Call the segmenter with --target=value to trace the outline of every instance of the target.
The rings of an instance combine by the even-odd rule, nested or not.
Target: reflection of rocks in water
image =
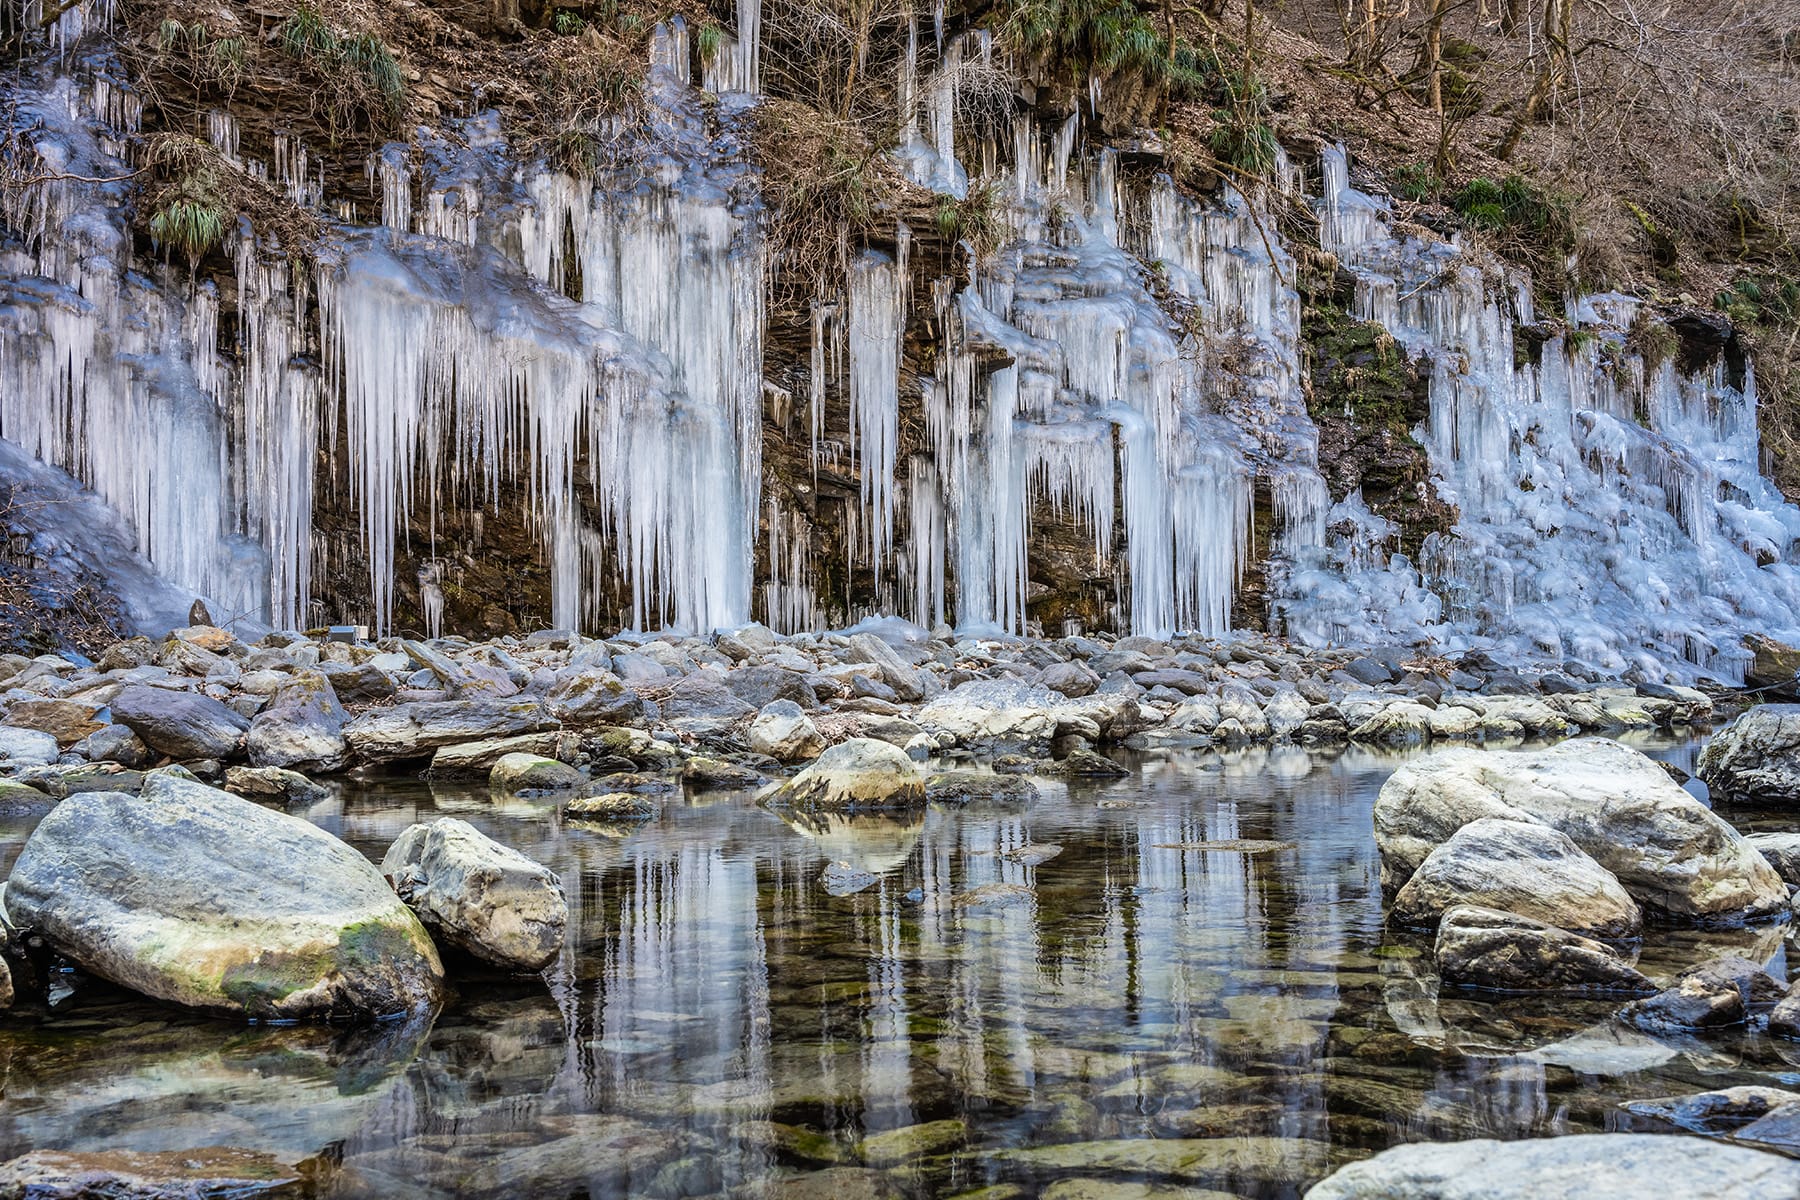
[[[488,1119],[505,1126],[551,1102],[547,1095],[566,1066],[569,1054],[567,1032],[561,1011],[540,984],[465,989],[463,1002],[443,1016],[420,1052],[410,1077],[416,1082],[422,1115],[433,1121],[454,1122]]]
[[[820,877],[821,885],[828,894],[839,897],[855,894],[875,885],[880,879],[874,873],[850,863],[839,860],[827,865]]]
[[[903,865],[920,839],[925,827],[925,815],[915,812],[855,813],[783,810],[776,814],[792,829],[811,840],[823,857],[841,861],[879,875],[895,870]]]
[[[76,1154],[54,1151],[35,1151],[0,1166],[0,1195],[30,1197],[34,1200],[76,1200],[80,1197],[191,1197],[296,1197],[313,1194],[308,1184],[314,1160],[308,1160],[306,1167],[266,1154],[218,1147],[166,1152],[113,1151]]]
[[[1284,1137],[1243,1136],[1219,1138],[1123,1139],[1069,1143],[1025,1149],[993,1151],[984,1157],[1003,1166],[1052,1177],[1065,1174],[1144,1176],[1254,1190],[1296,1186],[1323,1173],[1327,1163],[1328,1144],[1319,1140]]]
[[[1668,1035],[1652,1036],[1606,1020],[1530,1051],[1524,1057],[1529,1060],[1562,1067],[1586,1076],[1608,1076],[1629,1075],[1663,1066],[1683,1057],[1697,1070],[1720,1070],[1736,1065],[1737,1056],[1722,1053],[1691,1037]]]
[[[1657,980],[1670,979],[1698,965],[1725,955],[1735,955],[1758,964],[1778,963],[1787,936],[1792,928],[1792,921],[1781,920],[1739,927],[1707,928],[1654,927],[1646,931],[1637,964],[1639,970]]]
[[[680,1132],[613,1115],[584,1114],[547,1118],[525,1129],[501,1133],[459,1132],[454,1135],[410,1139],[396,1147],[346,1159],[345,1172],[361,1180],[361,1190],[373,1195],[436,1195],[500,1200],[524,1197],[585,1195],[604,1196],[693,1194],[662,1172],[681,1161],[688,1140]]]
[[[1444,988],[1429,958],[1405,941],[1392,947],[1405,952],[1383,959],[1383,1003],[1396,1028],[1421,1046],[1479,1056],[1502,1057],[1553,1042],[1609,1015],[1617,1001],[1573,997],[1488,993]]]
[[[170,1020],[138,1003],[83,1009],[78,1020],[0,1032],[0,1056],[4,1056],[7,1104],[0,1112],[0,1150],[12,1155],[33,1148],[160,1151],[226,1144],[304,1158],[371,1125],[394,1103],[403,1069],[414,1060],[431,1025],[428,1018],[336,1029],[322,1026],[250,1027]],[[75,1031],[84,1027],[107,1033],[85,1038]]]

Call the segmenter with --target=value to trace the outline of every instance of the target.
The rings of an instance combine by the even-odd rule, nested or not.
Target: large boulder
[[[489,775],[489,785],[496,790],[511,793],[570,791],[581,789],[590,782],[588,776],[576,768],[553,758],[527,752],[512,752],[503,755],[494,763]]]
[[[13,726],[0,726],[0,760],[11,766],[45,765],[57,761],[60,751],[57,739],[53,734],[39,730]]]
[[[1516,914],[1472,905],[1454,907],[1442,916],[1434,949],[1440,974],[1446,982],[1463,986],[1502,991],[1586,991],[1643,995],[1654,991],[1654,985],[1605,944]]]
[[[1790,886],[1800,886],[1800,832],[1768,832],[1746,834],[1746,841],[1758,851]]]
[[[920,767],[902,750],[886,742],[865,738],[853,738],[826,749],[811,765],[770,791],[771,799],[805,809],[828,810],[907,807],[925,803],[925,777]]]
[[[1306,1192],[1306,1200],[1643,1200],[1657,1195],[1683,1200],[1793,1200],[1800,1189],[1800,1164],[1778,1155],[1715,1142],[1658,1134],[1609,1133],[1502,1142],[1486,1139],[1403,1145],[1341,1168]]]
[[[516,851],[496,842],[463,820],[444,818],[428,824],[415,824],[404,831],[385,854],[380,870],[435,937],[481,960],[512,970],[539,972],[554,960],[562,944],[569,913],[560,880],[553,872]]]
[[[251,763],[259,767],[280,767],[300,771],[327,772],[339,770],[346,764],[347,744],[344,732],[346,714],[331,683],[322,673],[309,671],[300,673],[278,689],[267,706],[251,722],[246,746]]]
[[[1462,827],[1430,853],[1396,896],[1390,916],[1401,924],[1432,928],[1446,910],[1460,904],[1473,904],[1526,916],[1577,933],[1612,939],[1635,936],[1642,927],[1640,908],[1615,878],[1557,829],[1531,822],[1483,818]]]
[[[1695,919],[1758,919],[1786,909],[1789,890],[1766,860],[1735,830],[1675,783],[1657,763],[1636,751],[1607,739],[1581,738],[1544,749],[1497,751],[1462,748],[1438,750],[1404,765],[1383,786],[1373,812],[1384,887],[1399,889],[1434,849],[1467,824],[1485,817],[1542,824],[1560,831],[1614,876],[1639,903],[1677,917]]]
[[[547,697],[551,715],[573,727],[627,724],[641,719],[645,708],[638,693],[612,673],[597,666],[584,669],[572,669],[562,675]]]
[[[987,752],[1016,750],[1042,753],[1058,735],[1074,734],[1094,740],[1116,740],[1147,726],[1137,702],[1127,696],[1102,692],[1076,699],[1017,680],[977,680],[963,684],[920,707],[913,716],[918,725],[939,740]]]
[[[6,721],[11,726],[43,732],[52,735],[61,747],[71,746],[103,728],[106,723],[102,717],[103,705],[87,701],[49,698],[30,698],[12,701],[6,708]]]
[[[878,668],[883,681],[904,701],[916,702],[925,699],[926,687],[925,678],[917,669],[905,662],[893,648],[879,637],[869,633],[859,633],[851,636],[846,657],[849,662],[871,664]]]
[[[1694,773],[1707,784],[1715,803],[1748,803],[1769,806],[1800,806],[1800,704],[1754,706],[1710,740],[1699,757]]]
[[[114,720],[131,728],[149,748],[170,758],[190,760],[206,759],[223,760],[236,757],[243,747],[250,722],[235,710],[205,694],[139,685],[123,688],[110,702]]]
[[[353,755],[367,763],[385,763],[427,757],[441,746],[514,736],[557,728],[559,722],[543,704],[521,699],[483,699],[475,700],[424,701],[373,710],[356,717],[343,730]]]
[[[1753,656],[1745,671],[1745,686],[1777,700],[1800,701],[1800,650],[1762,635],[1748,635],[1743,640],[1744,646]]]
[[[803,762],[815,757],[825,749],[825,741],[817,727],[796,702],[789,700],[775,700],[766,704],[747,728],[746,739],[751,750],[785,763]]]
[[[167,1002],[265,1019],[402,1013],[431,1006],[439,998],[443,973],[435,948],[420,924],[361,853],[310,824],[199,783],[184,771],[169,769],[147,774],[141,796],[91,792],[67,798],[46,816],[23,847],[6,887],[5,908],[14,926],[35,928],[50,945],[95,975]]]

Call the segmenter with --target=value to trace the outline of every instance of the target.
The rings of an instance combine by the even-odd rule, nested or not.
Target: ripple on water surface
[[[0,1155],[40,1148],[165,1150],[224,1144],[320,1158],[328,1195],[946,1197],[990,1187],[989,1198],[1292,1197],[1337,1165],[1399,1141],[1580,1132],[1622,1126],[1619,1101],[1745,1083],[1800,1082],[1797,1050],[1748,1032],[1702,1041],[1659,1040],[1609,1024],[1610,1003],[1439,993],[1424,941],[1384,930],[1370,808],[1396,757],[1260,749],[1141,757],[1123,780],[1042,782],[1036,804],[983,801],[918,814],[787,821],[741,795],[676,798],[631,830],[562,821],[553,806],[407,782],[355,790],[300,813],[377,857],[408,824],[442,815],[461,816],[561,873],[572,909],[568,948],[540,985],[468,985],[436,1020],[361,1029],[239,1027],[185,1016],[89,986],[37,1021],[20,1014],[1,1030]],[[1721,949],[1775,956],[1788,930],[1768,925],[1751,931],[1652,932],[1642,966],[1660,977]],[[820,876],[838,862],[875,877],[867,888],[834,896]],[[9,862],[35,818],[14,813],[0,829]]]

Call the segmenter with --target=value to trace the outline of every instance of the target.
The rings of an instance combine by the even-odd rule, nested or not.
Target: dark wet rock
[[[210,1147],[202,1149],[171,1151],[120,1150],[77,1152],[37,1150],[0,1165],[0,1197],[36,1200],[194,1200],[229,1197],[298,1198],[312,1193],[311,1180],[301,1167],[260,1151]]]
[[[193,781],[171,768],[146,775],[142,798],[90,792],[66,799],[46,816],[23,848],[6,889],[6,909],[14,923],[35,928],[49,944],[96,976],[173,1003],[258,1017],[297,1018],[336,1013],[378,1015],[418,1010],[438,1000],[443,972],[429,937],[368,861],[350,846],[308,823]]]
[[[996,882],[978,886],[957,894],[954,898],[954,903],[959,909],[972,910],[999,909],[1035,901],[1035,893],[1030,887],[1018,884]]]
[[[774,789],[771,799],[805,809],[828,810],[859,808],[907,807],[925,802],[924,776],[918,765],[901,750],[890,743],[857,737],[828,748],[812,764]]]
[[[308,772],[332,772],[344,767],[348,750],[345,731],[346,713],[326,676],[310,671],[298,674],[276,692],[269,705],[251,722],[245,746],[252,765],[280,767]]]
[[[1748,1012],[1739,989],[1706,979],[1692,976],[1682,979],[1674,986],[1644,1000],[1636,1001],[1620,1010],[1619,1019],[1627,1024],[1650,1033],[1721,1028],[1741,1024],[1747,1019]]]
[[[679,1132],[604,1113],[558,1117],[559,1137],[507,1149],[477,1161],[482,1164],[459,1180],[456,1191],[460,1196],[501,1198],[567,1196],[584,1194],[626,1196],[646,1193],[655,1170],[680,1156],[683,1146]]]
[[[1465,987],[1518,992],[1557,991],[1644,994],[1654,991],[1654,985],[1603,943],[1516,914],[1470,905],[1454,907],[1442,915],[1434,951],[1444,981]]]
[[[512,752],[501,756],[491,769],[488,782],[494,790],[515,794],[562,792],[578,790],[589,785],[589,777],[574,767],[553,758],[522,752]]]
[[[1398,889],[1435,847],[1467,823],[1486,817],[1541,823],[1559,830],[1615,877],[1638,902],[1677,917],[1713,920],[1758,919],[1786,909],[1789,891],[1770,865],[1735,830],[1671,780],[1645,755],[1607,739],[1579,738],[1542,750],[1496,751],[1456,748],[1435,751],[1401,766],[1383,786],[1375,806],[1376,841],[1381,854],[1384,886]]]
[[[1766,806],[1800,806],[1800,704],[1764,704],[1749,709],[1711,739],[1698,758],[1694,773],[1706,784],[1715,803],[1742,803]]]
[[[1687,1200],[1793,1200],[1800,1180],[1794,1161],[1761,1151],[1700,1140],[1656,1134],[1607,1133],[1504,1142],[1485,1139],[1397,1146],[1339,1170],[1307,1191],[1305,1200],[1641,1200],[1664,1195]]]
[[[1716,1134],[1730,1131],[1760,1118],[1777,1108],[1800,1101],[1800,1093],[1768,1086],[1745,1085],[1693,1094],[1627,1102],[1622,1107],[1635,1115],[1651,1117],[1691,1131]]]
[[[567,802],[563,809],[565,816],[587,820],[628,821],[642,821],[655,817],[657,812],[656,804],[641,794],[625,792],[605,792],[595,795],[578,797]]]
[[[1027,774],[1036,773],[1039,768],[1039,760],[1028,755],[1013,753],[1007,753],[996,756],[990,760],[989,765],[994,772],[1002,774]]]
[[[225,788],[234,794],[250,799],[287,803],[315,803],[330,797],[330,790],[313,782],[300,773],[277,767],[250,767],[232,766],[225,771]]]
[[[964,804],[976,801],[988,801],[1000,803],[1034,803],[1042,797],[1035,784],[1021,775],[972,772],[951,772],[931,776],[926,783],[926,799],[935,803]]]
[[[1763,965],[1736,954],[1724,954],[1683,972],[1681,979],[1696,979],[1713,988],[1737,990],[1747,1011],[1758,1012],[1768,1009],[1784,998],[1788,986],[1769,974]]]
[[[124,687],[112,700],[111,707],[115,720],[130,727],[150,749],[175,759],[230,759],[240,755],[250,723],[242,715],[221,702],[203,694],[144,686]]]
[[[806,677],[781,667],[758,665],[733,670],[723,676],[723,685],[737,698],[760,710],[776,701],[788,701],[807,711],[818,707],[818,697]]]
[[[1079,697],[1091,694],[1099,688],[1100,677],[1082,663],[1073,661],[1050,664],[1041,671],[1036,681],[1039,685],[1068,697]]]
[[[413,824],[392,844],[381,862],[381,872],[435,938],[483,961],[509,970],[533,972],[547,968],[560,950],[569,913],[558,875],[522,854],[491,839],[464,821],[445,817],[429,824]]]
[[[1370,686],[1378,686],[1392,682],[1395,677],[1389,667],[1371,657],[1360,657],[1345,664],[1340,670],[1358,683]]]
[[[362,714],[346,725],[343,732],[353,754],[363,761],[375,764],[427,757],[439,747],[554,729],[559,723],[541,703],[517,699],[429,701],[403,704]]]
[[[720,759],[697,756],[687,759],[682,768],[682,782],[693,790],[740,790],[757,787],[765,777],[755,769]]]
[[[335,694],[340,700],[354,703],[384,701],[393,698],[397,689],[393,677],[369,663],[360,664],[323,662],[317,669],[330,683]]]
[[[14,701],[6,708],[6,720],[9,725],[51,734],[62,747],[71,746],[103,728],[107,722],[100,716],[106,706],[85,701],[62,699],[23,699]]]
[[[1514,913],[1575,933],[1613,939],[1636,936],[1642,924],[1639,908],[1615,877],[1556,829],[1533,822],[1485,818],[1466,824],[1428,855],[1395,898],[1390,919],[1415,927],[1434,927],[1445,910],[1464,903]]]
[[[1055,776],[1089,778],[1117,778],[1129,775],[1129,769],[1106,757],[1090,750],[1078,748],[1070,751],[1062,758],[1041,767],[1041,773]]]

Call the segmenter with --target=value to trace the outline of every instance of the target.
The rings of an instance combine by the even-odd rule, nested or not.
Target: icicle
[[[883,565],[894,537],[894,473],[898,442],[898,383],[903,317],[899,304],[899,282],[894,262],[886,256],[870,252],[851,267],[847,288],[848,302],[849,396],[854,452],[859,456],[863,515],[868,522],[870,562],[879,591]]]

